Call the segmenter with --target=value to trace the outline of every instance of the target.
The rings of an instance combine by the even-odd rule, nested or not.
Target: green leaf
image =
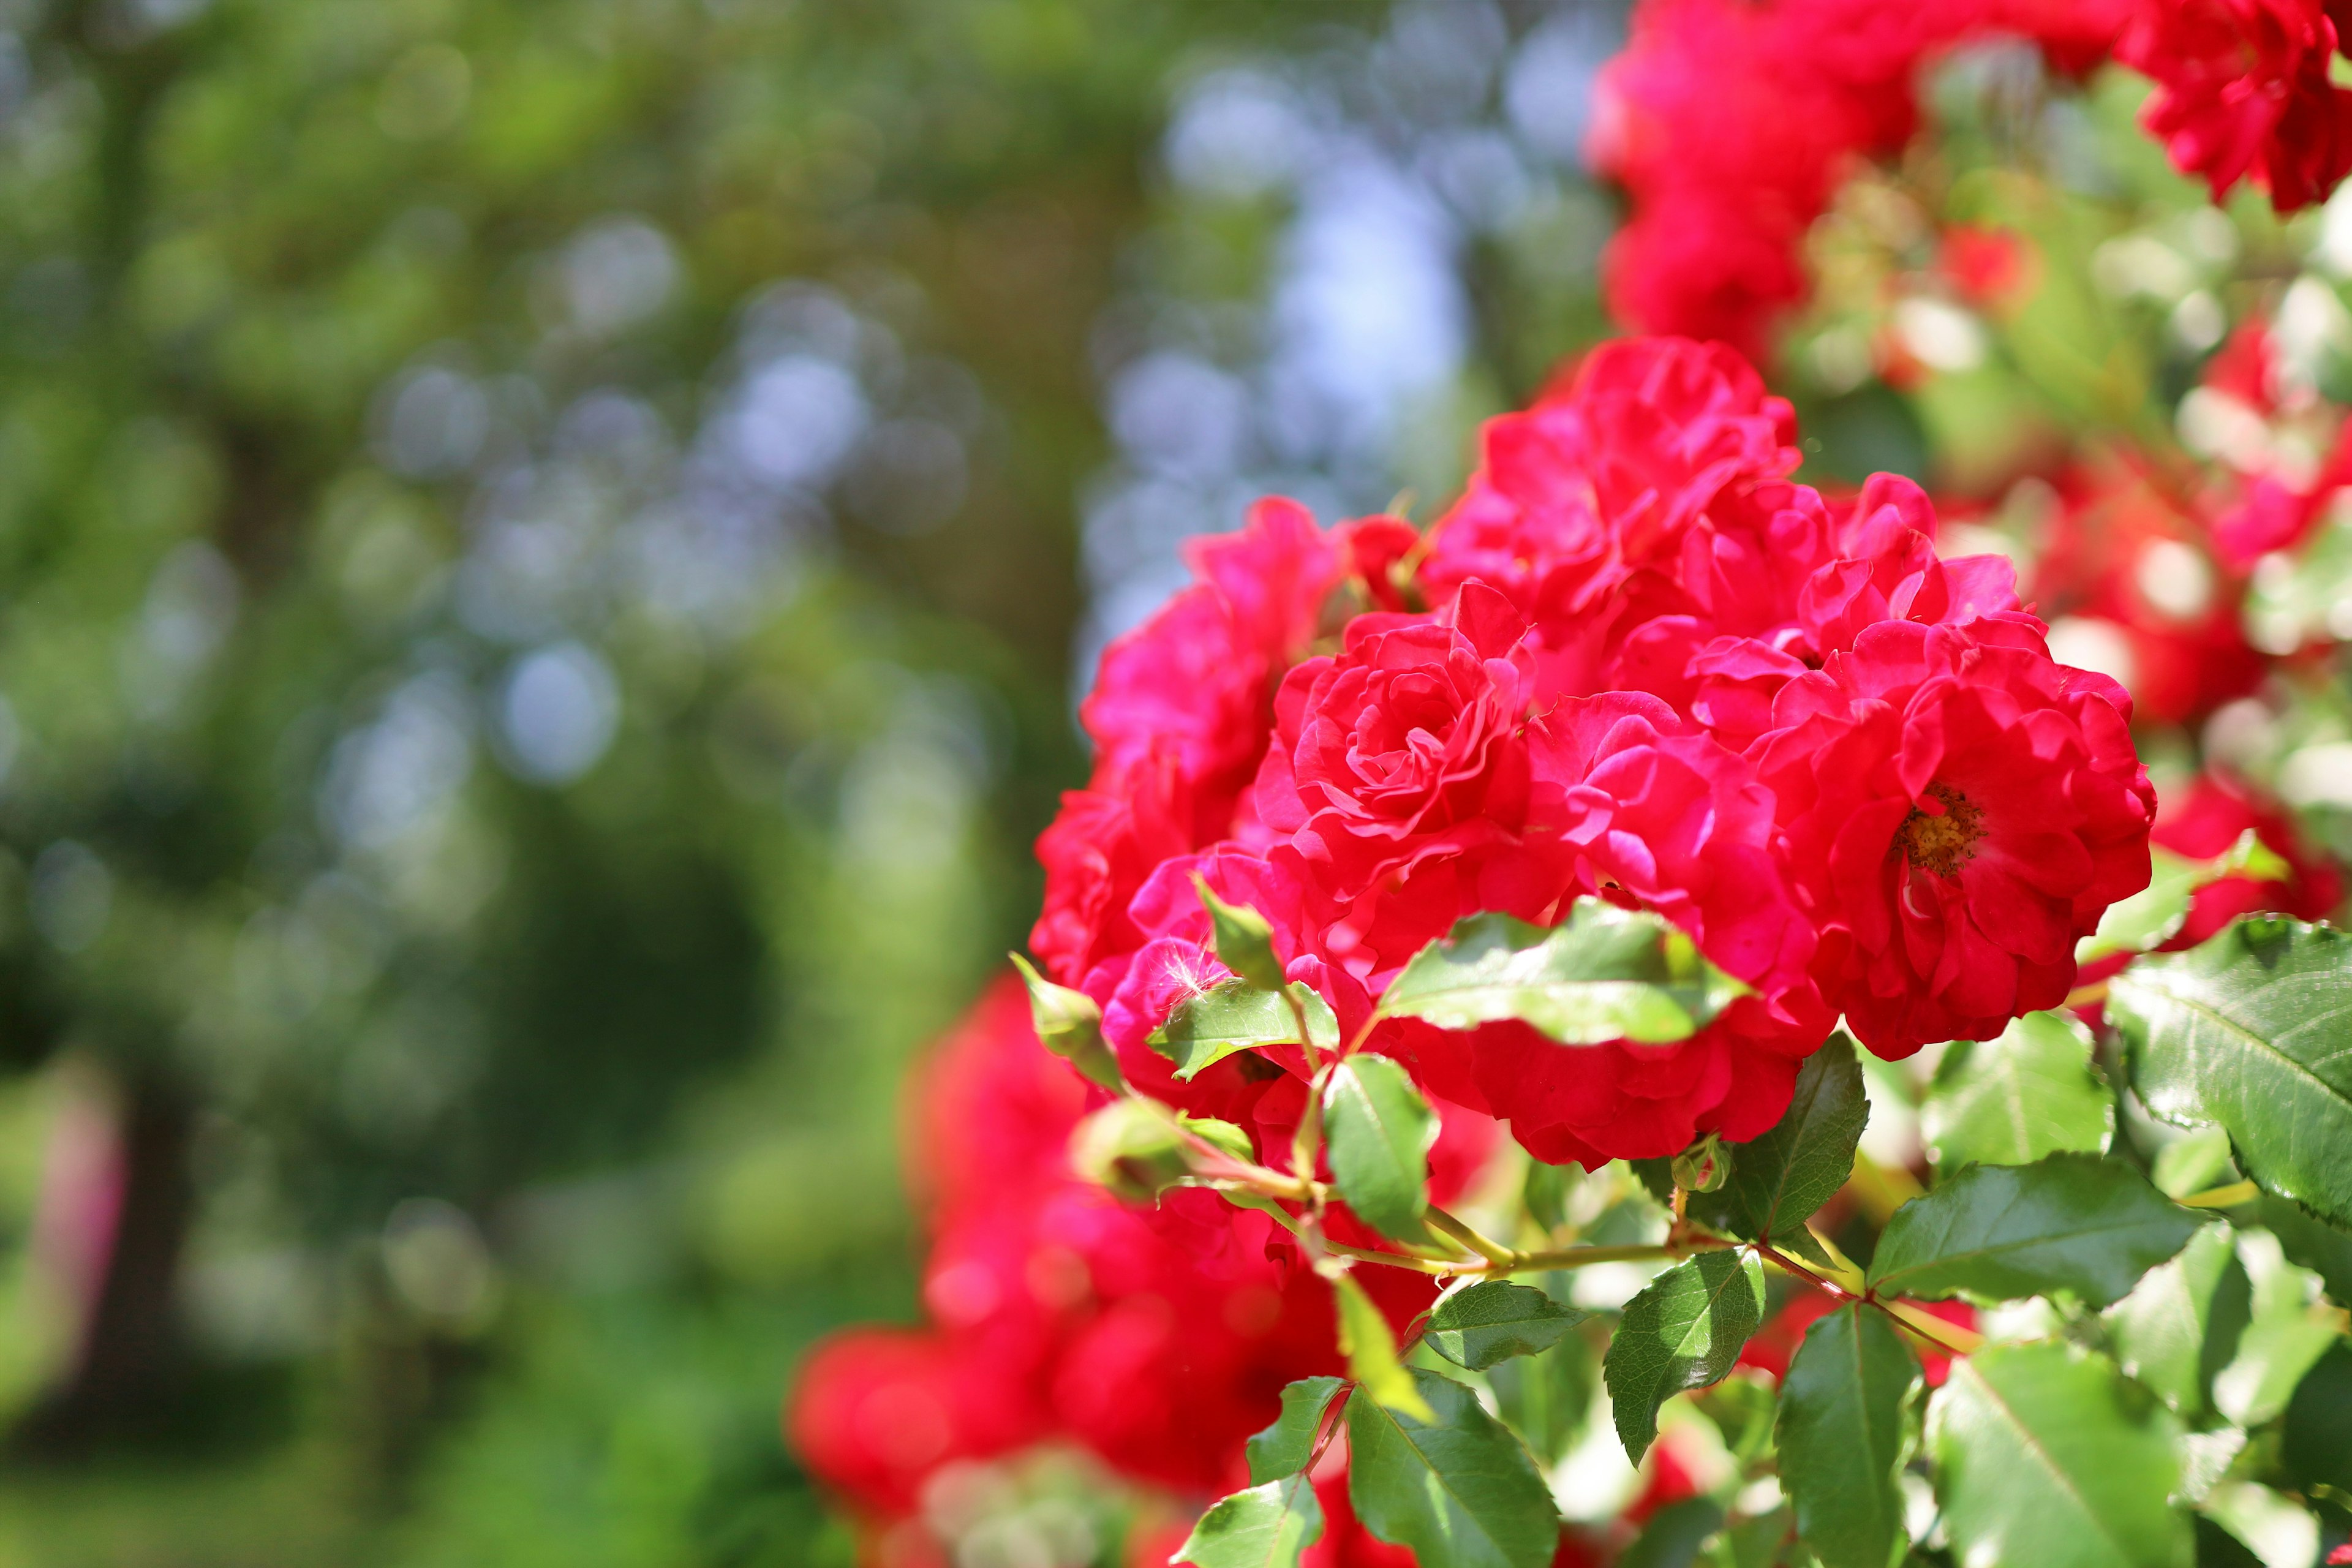
[[[1200,900],[1210,917],[1215,950],[1221,963],[1247,984],[1267,992],[1278,992],[1286,983],[1284,970],[1273,949],[1269,922],[1253,908],[1226,903],[1210,889],[1205,879],[1196,872],[1192,879]]]
[[[2180,1125],[2215,1124],[2227,1129],[2245,1172],[2267,1189],[2339,1223],[2352,1223],[2352,938],[2331,929],[2269,916],[2242,919],[2189,952],[2137,962],[2111,981],[2105,1016],[2127,1042],[2135,1085],[2153,1114]]]
[[[1735,1146],[1730,1179],[1718,1192],[1690,1196],[1688,1215],[1716,1229],[1749,1239],[1789,1243],[1811,1257],[1819,1253],[1804,1222],[1837,1192],[1852,1172],[1855,1150],[1869,1111],[1862,1074],[1851,1039],[1841,1031],[1808,1060],[1800,1072],[1790,1109],[1775,1127],[1748,1142]]]
[[[1340,1378],[1321,1374],[1294,1381],[1281,1391],[1282,1412],[1275,1423],[1248,1438],[1245,1447],[1251,1480],[1256,1485],[1297,1473],[1306,1468],[1330,1403],[1346,1384]]]
[[[1540,1354],[1508,1359],[1489,1369],[1487,1375],[1504,1419],[1526,1442],[1540,1464],[1549,1467],[1564,1458],[1586,1426],[1599,1369],[1593,1348],[1583,1335],[1571,1333]]]
[[[1379,1404],[1425,1419],[1433,1419],[1412,1378],[1399,1361],[1394,1335],[1384,1315],[1353,1279],[1344,1274],[1333,1281],[1339,1347],[1348,1363],[1349,1376]]]
[[[2173,1447],[2179,1428],[2162,1406],[2127,1384],[2107,1360],[2053,1342],[1988,1349],[1953,1363],[1948,1381],[1931,1401],[1926,1431],[1933,1479],[1956,1560],[1998,1565],[2064,1564],[2066,1568],[2189,1568],[2193,1551],[2188,1519],[2168,1502],[2180,1473]]]
[[[1412,1549],[1422,1568],[1549,1568],[1557,1547],[1560,1521],[1548,1487],[1523,1446],[1483,1409],[1470,1390],[1432,1372],[1410,1369],[1428,1415],[1420,1418],[1359,1394],[1350,1397],[1346,1415],[1350,1452],[1350,1497],[1356,1515],[1377,1539]]]
[[[1323,1110],[1330,1167],[1340,1195],[1360,1218],[1391,1240],[1423,1240],[1427,1155],[1438,1131],[1437,1118],[1400,1066],[1386,1057],[1360,1053],[1334,1064],[1324,1089]]]
[[[2283,1430],[2282,1462],[2289,1477],[2305,1490],[2322,1484],[2352,1495],[2352,1342],[2338,1340],[2303,1376],[2286,1409]]]
[[[1123,1094],[1127,1089],[1114,1056],[1100,1033],[1100,1013],[1097,1005],[1087,994],[1046,981],[1021,953],[1009,955],[1025,982],[1034,1026],[1040,1042],[1055,1054],[1069,1061],[1084,1077],[1116,1094]]]
[[[2235,1426],[2251,1430],[2283,1413],[2307,1371],[2340,1339],[2342,1314],[2312,1300],[2316,1282],[2309,1273],[2288,1262],[2273,1238],[2255,1231],[2245,1237],[2241,1249],[2252,1283],[2250,1315],[2233,1358],[2216,1374],[2213,1384],[2213,1406]]]
[[[1321,1538],[1325,1520],[1309,1477],[1296,1474],[1220,1499],[1201,1519],[1171,1562],[1195,1563],[1201,1568],[1294,1568],[1305,1549]]]
[[[2104,1148],[2114,1123],[2114,1097],[2092,1067],[2094,1044],[2088,1030],[2068,1015],[2040,1011],[2015,1020],[1993,1041],[1952,1043],[1921,1105],[1921,1132],[1939,1172],[1948,1173],[1969,1163],[2018,1166],[2060,1152],[2097,1152]]]
[[[1794,1503],[1800,1534],[1826,1568],[1891,1568],[1909,1544],[1898,1478],[1905,1458],[1905,1407],[1922,1381],[1921,1363],[1882,1314],[1852,1302],[1813,1323],[1792,1361],[1782,1391],[1777,1428],[1781,1481]]]
[[[2262,880],[2286,880],[2293,876],[2292,867],[2262,843],[2254,829],[2249,828],[2224,853],[2204,860],[2184,858],[2157,847],[2151,849],[2151,879],[2147,888],[2108,907],[2095,933],[2077,943],[2077,963],[2087,963],[2116,953],[2147,952],[2173,937],[2185,922],[2195,892],[2211,882],[2241,875]]]
[[[2251,1310],[2251,1284],[2235,1251],[2235,1235],[2228,1226],[2215,1225],[2200,1231],[2177,1258],[2149,1271],[2129,1295],[2106,1312],[2109,1339],[2125,1371],[2162,1397],[2177,1412],[2192,1420],[2209,1409],[2213,1377],[2232,1358]]]
[[[2076,1154],[2056,1154],[2025,1166],[1972,1166],[1897,1210],[1880,1238],[1869,1269],[1869,1284],[1875,1294],[1937,1300],[1963,1293],[1989,1300],[2011,1300],[2067,1289],[2092,1307],[2104,1307],[2126,1295],[2149,1268],[2178,1254],[2205,1219],[2168,1201],[2128,1164]]]
[[[1178,1080],[1188,1081],[1205,1068],[1244,1050],[1268,1046],[1300,1043],[1297,1018],[1287,998],[1295,999],[1305,1013],[1316,1046],[1336,1049],[1339,1027],[1327,1002],[1311,988],[1295,983],[1281,991],[1262,990],[1241,979],[1227,979],[1177,1004],[1165,1022],[1148,1037],[1148,1044],[1175,1064]]]
[[[1495,912],[1468,917],[1413,957],[1381,998],[1384,1016],[1418,1017],[1444,1028],[1465,1029],[1498,1020],[1518,1019],[1564,1045],[1593,1045],[1620,1039],[1666,1044],[1688,1037],[1749,988],[1704,960],[1687,936],[1655,914],[1622,910],[1594,898],[1578,899],[1567,921],[1548,930]]]
[[[1591,1314],[1559,1304],[1541,1289],[1501,1280],[1481,1280],[1445,1297],[1434,1307],[1423,1338],[1436,1352],[1456,1363],[1474,1370],[1484,1370],[1507,1358],[1540,1352],[1555,1343]]]
[[[1604,1360],[1603,1371],[1618,1432],[1630,1457],[1637,1463],[1656,1436],[1656,1412],[1672,1394],[1714,1383],[1728,1373],[1760,1321],[1765,1290],[1760,1262],[1748,1251],[1726,1249],[1702,1253],[1666,1270],[1627,1303]]]

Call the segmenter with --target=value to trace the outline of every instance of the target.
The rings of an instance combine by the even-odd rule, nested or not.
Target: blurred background
[[[856,6],[709,0],[0,0],[0,1568],[845,1563],[852,1548],[777,1438],[777,1400],[800,1351],[829,1327],[915,1310],[895,1136],[901,1069],[1024,934],[1038,891],[1028,843],[1086,767],[1070,706],[1097,649],[1181,580],[1177,542],[1282,489],[1331,519],[1400,502],[1424,521],[1460,479],[1477,418],[1523,400],[1603,325],[1592,277],[1615,210],[1577,163],[1594,71],[1622,37],[1615,0],[871,0]],[[1868,461],[1921,461],[1908,426],[1860,419]]]

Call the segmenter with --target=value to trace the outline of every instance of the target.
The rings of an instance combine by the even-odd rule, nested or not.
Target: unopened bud
[[[1070,1146],[1071,1165],[1082,1179],[1099,1184],[1121,1198],[1139,1202],[1150,1201],[1190,1174],[1181,1137],[1167,1112],[1136,1098],[1117,1100],[1086,1118],[1074,1131]]]
[[[1720,1189],[1729,1180],[1732,1165],[1730,1150],[1722,1144],[1717,1134],[1712,1132],[1675,1158],[1672,1166],[1673,1180],[1677,1187],[1695,1193],[1710,1193]]]
[[[1084,1077],[1116,1094],[1123,1093],[1126,1087],[1115,1058],[1101,1035],[1099,1006],[1084,993],[1045,981],[1022,954],[1010,954],[1026,984],[1034,1032],[1049,1051],[1070,1061]]]

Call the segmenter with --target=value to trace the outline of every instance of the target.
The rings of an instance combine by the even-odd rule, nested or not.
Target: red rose
[[[1065,793],[1060,812],[1038,840],[1037,853],[1045,871],[1045,902],[1029,938],[1031,951],[1049,975],[1059,984],[1076,986],[1102,962],[1133,951],[1142,939],[1126,911],[1129,900],[1158,865],[1195,847],[1195,830],[1191,792],[1184,786],[1176,760],[1163,752],[1147,754],[1121,772],[1097,774],[1097,788]]]
[[[1757,744],[1765,780],[1777,794],[1791,872],[1823,934],[1814,970],[1861,1039],[1881,1056],[1900,1057],[1932,1040],[1992,1037],[2016,1015],[2059,1005],[2074,980],[2074,942],[2093,931],[2108,904],[2147,885],[2153,792],[2130,742],[2128,696],[2107,678],[2056,665],[2032,617],[2010,613],[1956,627],[1891,620],[1864,631],[1854,647],[1783,689],[1774,712],[1780,727]]]
[[[1531,787],[1527,731],[1531,672],[1519,616],[1499,594],[1472,583],[1444,616],[1361,616],[1349,625],[1342,653],[1308,661],[1292,670],[1276,700],[1276,733],[1256,782],[1258,818],[1283,840],[1274,858],[1296,869],[1316,907],[1320,949],[1360,978],[1395,969],[1461,915],[1486,908],[1519,909],[1528,901],[1532,856],[1517,837],[1528,816]]]
[[[1225,836],[1235,799],[1251,780],[1264,747],[1271,695],[1283,672],[1314,637],[1329,593],[1341,578],[1340,554],[1297,503],[1270,497],[1254,505],[1243,532],[1192,541],[1187,552],[1199,582],[1180,593],[1141,626],[1113,642],[1103,655],[1095,687],[1081,707],[1081,721],[1097,745],[1097,777],[1123,777],[1160,753],[1170,754],[1195,807],[1194,844]]]
[[[2206,178],[2217,205],[2241,178],[2251,177],[2268,193],[2275,209],[2283,214],[2324,200],[2352,166],[2352,92],[2335,86],[2329,76],[2338,34],[2321,0],[2143,0],[2115,49],[2117,59],[2154,79],[2158,86],[2143,110],[2142,123],[2164,143],[2177,169]]]

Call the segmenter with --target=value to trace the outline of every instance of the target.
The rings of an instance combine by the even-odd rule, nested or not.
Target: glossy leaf
[[[2166,1400],[2174,1410],[2192,1419],[2209,1408],[2213,1375],[2231,1362],[2251,1311],[2251,1284],[2236,1255],[2234,1232],[2218,1224],[2198,1233],[2177,1258],[2148,1271],[2136,1289],[2105,1314],[2110,1342],[2124,1370]]]
[[[1731,1370],[1740,1351],[1760,1323],[1765,1291],[1760,1262],[1748,1251],[1727,1249],[1701,1253],[1664,1272],[1626,1304],[1602,1368],[1619,1436],[1630,1457],[1637,1463],[1656,1436],[1656,1412],[1672,1394],[1714,1383]]]
[[[1394,1334],[1384,1315],[1353,1279],[1343,1274],[1333,1282],[1339,1347],[1348,1363],[1349,1376],[1379,1404],[1425,1419],[1433,1418],[1411,1375],[1399,1360]]]
[[[1907,1548],[1903,1498],[1897,1479],[1906,1455],[1905,1406],[1923,1380],[1920,1362],[1880,1312],[1850,1303],[1812,1324],[1791,1363],[1782,1389],[1777,1429],[1781,1482],[1794,1504],[1800,1534],[1825,1568],[1889,1568]]]
[[[1522,1444],[1485,1411],[1469,1389],[1428,1371],[1410,1369],[1429,1415],[1421,1419],[1359,1394],[1350,1397],[1346,1415],[1350,1449],[1350,1499],[1358,1517],[1378,1540],[1412,1548],[1422,1568],[1549,1568],[1556,1550],[1560,1521],[1549,1488]]]
[[[2131,1387],[2106,1359],[2054,1342],[1990,1348],[1954,1363],[1948,1381],[1930,1404],[1926,1434],[1934,1483],[1957,1561],[1994,1564],[2065,1564],[2067,1568],[2190,1568],[2193,1549],[2188,1520],[2168,1501],[2180,1475],[2174,1447],[2179,1427],[2160,1405]]]
[[[2178,1125],[2220,1125],[2229,1132],[2242,1168],[2263,1186],[2340,1223],[2352,1223],[2352,936],[2281,918],[2244,918],[2188,952],[2139,961],[2112,980],[2105,1015],[2127,1041],[2135,1086],[2153,1113]]]
[[[1968,1163],[2025,1164],[2059,1152],[2096,1152],[2105,1147],[2114,1123],[2114,1097],[2094,1070],[2092,1037],[2076,1020],[2063,1014],[2042,1011],[2014,1020],[2000,1037],[1988,1042],[1954,1042],[1948,1050],[1920,1106],[1921,1133],[1938,1169],[1948,1173]]]
[[[1591,1314],[1557,1303],[1541,1289],[1501,1280],[1481,1280],[1444,1298],[1433,1310],[1423,1338],[1432,1348],[1453,1362],[1474,1370],[1485,1370],[1507,1358],[1541,1352],[1558,1342]]]
[[[1426,1237],[1422,1217],[1426,1205],[1427,1156],[1438,1131],[1437,1118],[1401,1067],[1385,1057],[1360,1053],[1333,1065],[1323,1097],[1324,1130],[1333,1177],[1339,1193],[1357,1215],[1385,1237],[1400,1241],[1419,1241]]]
[[[2151,878],[2147,888],[2108,907],[2095,933],[2077,943],[2077,963],[2085,963],[2120,952],[2150,951],[2174,936],[2185,922],[2197,889],[2225,878],[2244,876],[2264,880],[2286,880],[2294,875],[2292,868],[2249,828],[2223,853],[2207,859],[2191,859],[2158,847],[2151,848]]]
[[[1148,1037],[1148,1044],[1176,1065],[1176,1078],[1186,1082],[1206,1068],[1241,1051],[1261,1047],[1300,1043],[1297,1018],[1287,997],[1296,1000],[1305,1014],[1315,1045],[1336,1049],[1339,1027],[1327,1002],[1311,988],[1294,983],[1283,991],[1263,990],[1239,979],[1228,979],[1185,999],[1172,1009],[1167,1020]]]
[[[2234,1425],[2251,1430],[2281,1415],[2309,1369],[2338,1341],[2342,1331],[2343,1313],[2313,1301],[2316,1279],[2287,1260],[2275,1238],[2258,1231],[2246,1234],[2239,1248],[2252,1284],[2250,1311],[2234,1356],[2217,1373],[2213,1384],[2213,1406]]]
[[[1265,991],[1278,991],[1285,984],[1284,969],[1273,949],[1271,927],[1264,916],[1251,907],[1230,904],[1219,898],[1197,872],[1192,879],[1200,900],[1210,916],[1213,942],[1220,962],[1243,982]]]
[[[1655,914],[1626,910],[1595,899],[1583,898],[1562,924],[1547,930],[1496,912],[1458,921],[1450,934],[1419,952],[1386,990],[1380,1005],[1387,1016],[1417,1017],[1453,1030],[1514,1018],[1566,1045],[1592,1045],[1621,1039],[1664,1044],[1686,1038],[1748,989],[1705,960],[1686,935]]]
[[[1220,1499],[1201,1519],[1171,1562],[1195,1563],[1201,1568],[1295,1568],[1304,1550],[1322,1537],[1325,1519],[1309,1477],[1295,1474]]]
[[[1322,1375],[1296,1380],[1282,1390],[1280,1415],[1273,1424],[1248,1438],[1245,1448],[1252,1483],[1260,1484],[1304,1470],[1312,1457],[1313,1446],[1332,1400],[1346,1384],[1339,1377]]]
[[[1713,1227],[1741,1237],[1789,1244],[1811,1257],[1819,1251],[1803,1225],[1847,1181],[1869,1109],[1853,1041],[1841,1031],[1804,1063],[1789,1109],[1777,1125],[1759,1138],[1735,1146],[1729,1179],[1717,1192],[1693,1194],[1688,1201],[1689,1215]]]
[[[1870,1266],[1868,1282],[1877,1294],[1943,1300],[1960,1293],[1989,1300],[2011,1300],[2066,1289],[2094,1307],[2105,1307],[2128,1293],[2146,1271],[2179,1253],[2205,1219],[2168,1201],[2128,1164],[2076,1154],[2058,1154],[2025,1166],[1972,1166],[1896,1211],[1881,1237]]]
[[[1125,1092],[1126,1086],[1114,1057],[1101,1033],[1099,1006],[1084,993],[1046,981],[1022,954],[1010,954],[1026,986],[1034,1028],[1042,1045],[1068,1061],[1086,1078],[1116,1094]]]

